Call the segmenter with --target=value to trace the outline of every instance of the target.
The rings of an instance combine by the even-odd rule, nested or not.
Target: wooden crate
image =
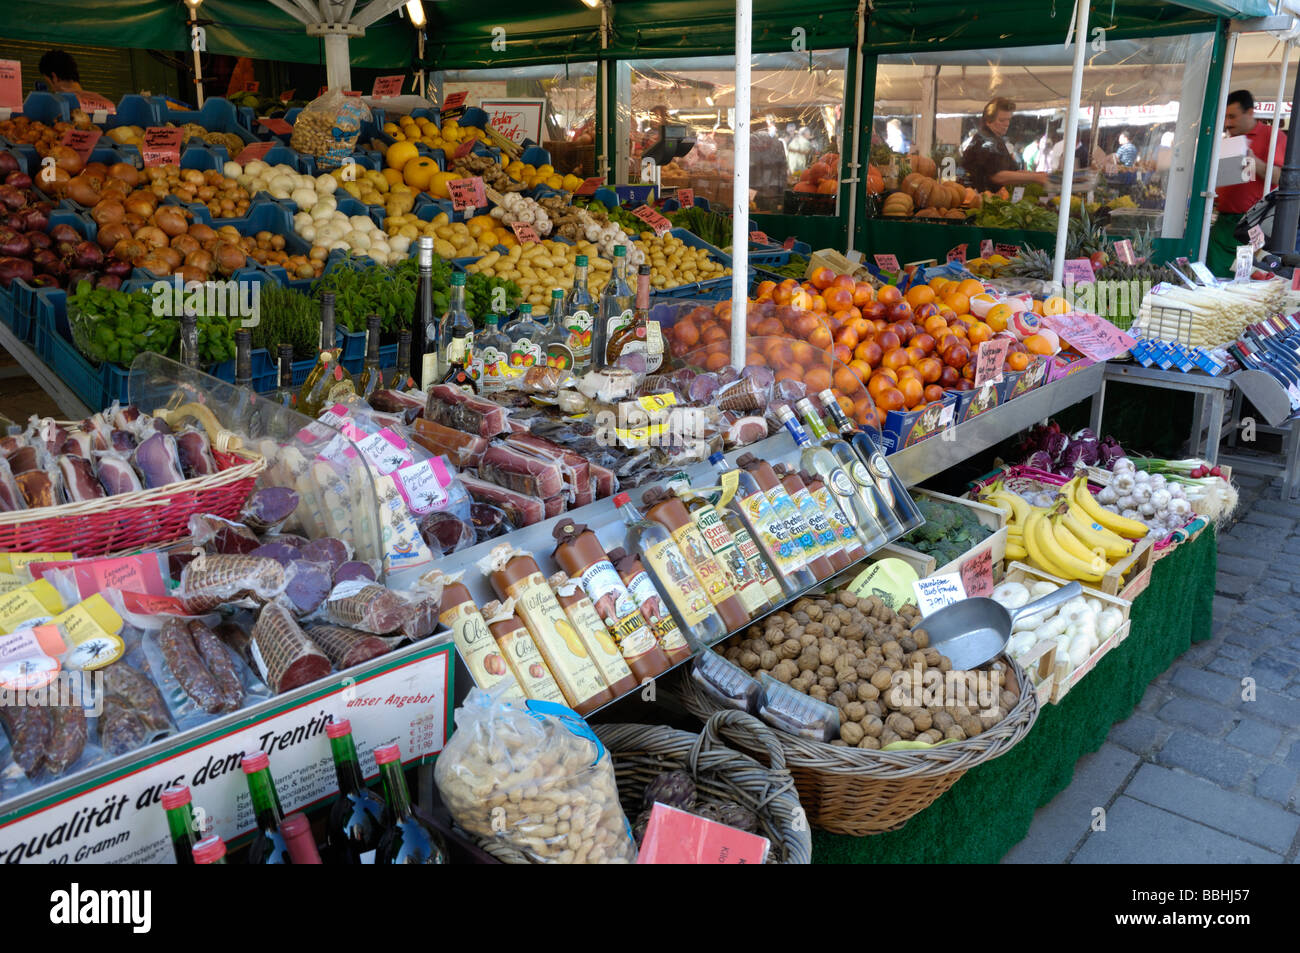
[[[1121,610],[1123,621],[1119,628],[1098,646],[1082,664],[1063,678],[1058,675],[1054,680],[1051,695],[1051,703],[1059,703],[1078,682],[1090,672],[1104,655],[1124,642],[1131,631],[1131,602],[1124,598],[1084,587],[1085,597],[1095,598],[1105,606],[1112,606]],[[1003,581],[1028,582],[1039,580],[1048,581],[1060,586],[1066,584],[1066,580],[1019,562],[1012,562],[1007,568]],[[1031,649],[1029,655],[1036,657],[1043,642]],[[1055,673],[1055,651],[1051,653],[1053,670]]]
[[[1103,577],[1096,587],[1101,593],[1122,598],[1131,602],[1150,585],[1153,562],[1153,541],[1149,535],[1145,538],[1137,542],[1132,552],[1114,565]]]
[[[912,550],[904,543],[892,543],[880,551],[890,550],[886,555],[896,556],[916,568],[921,577],[954,573],[960,574],[962,567],[986,551],[990,551],[994,580],[999,580],[1001,567],[1006,554],[1007,532],[1007,516],[1001,509],[976,501],[952,496],[921,488],[911,490],[913,496],[927,496],[934,500],[971,509],[982,525],[994,531],[991,535],[946,565],[938,566],[934,557]]]

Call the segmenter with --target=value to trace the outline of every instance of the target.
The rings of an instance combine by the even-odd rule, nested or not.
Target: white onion
[[[249,175],[256,176],[260,175],[268,170],[268,166],[264,161],[258,160],[253,160],[245,165],[243,169],[244,173]]]
[[[335,192],[338,187],[338,180],[329,174],[322,174],[315,179],[315,189],[317,193],[327,195]]]

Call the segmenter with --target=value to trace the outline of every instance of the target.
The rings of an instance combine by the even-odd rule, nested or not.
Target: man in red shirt
[[[1225,129],[1229,135],[1247,136],[1249,152],[1253,158],[1254,180],[1217,187],[1216,205],[1218,216],[1210,232],[1206,255],[1207,265],[1216,275],[1229,276],[1233,275],[1237,244],[1234,231],[1242,215],[1263,197],[1263,183],[1272,128],[1270,124],[1256,121],[1254,114],[1254,99],[1248,90],[1236,90],[1229,95],[1225,112]],[[1286,134],[1279,131],[1273,162],[1272,187],[1277,188],[1286,149]]]

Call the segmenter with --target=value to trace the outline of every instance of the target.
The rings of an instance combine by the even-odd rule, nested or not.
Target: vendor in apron
[[[996,191],[1001,188],[1034,183],[1047,184],[1047,173],[1025,171],[1020,156],[1006,137],[1016,104],[1001,96],[989,102],[982,111],[980,124],[972,133],[963,150],[961,161],[972,187],[979,191]]]
[[[1206,264],[1216,276],[1231,277],[1234,273],[1236,251],[1238,244],[1234,231],[1242,215],[1263,198],[1263,182],[1272,127],[1255,119],[1253,96],[1246,89],[1229,93],[1225,113],[1225,131],[1230,135],[1246,136],[1255,174],[1252,180],[1216,188],[1217,217],[1210,230],[1206,253]],[[1279,130],[1273,161],[1274,170],[1271,181],[1275,188],[1279,180],[1286,148],[1287,135]]]

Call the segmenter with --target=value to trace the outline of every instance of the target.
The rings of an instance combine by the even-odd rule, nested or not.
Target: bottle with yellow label
[[[690,489],[689,483],[683,478],[676,478],[669,483],[669,487],[683,503],[708,546],[746,610],[752,615],[768,609],[770,602],[757,571],[749,565],[730,530],[715,507]]]
[[[513,599],[503,603],[491,600],[482,607],[482,614],[503,659],[527,698],[559,704],[566,704],[565,698],[523,622],[515,615]]]
[[[506,697],[525,697],[520,687],[468,589],[460,580],[461,574],[445,575],[436,570],[423,577],[430,582],[439,575],[443,577],[443,591],[439,621],[450,630],[457,649],[477,687],[488,690],[503,680],[513,684],[506,692]]]
[[[591,601],[587,596],[578,580],[571,578],[562,570],[551,576],[548,581],[574,629],[586,645],[596,665],[616,698],[634,689],[639,682],[621,654],[618,646]]]

